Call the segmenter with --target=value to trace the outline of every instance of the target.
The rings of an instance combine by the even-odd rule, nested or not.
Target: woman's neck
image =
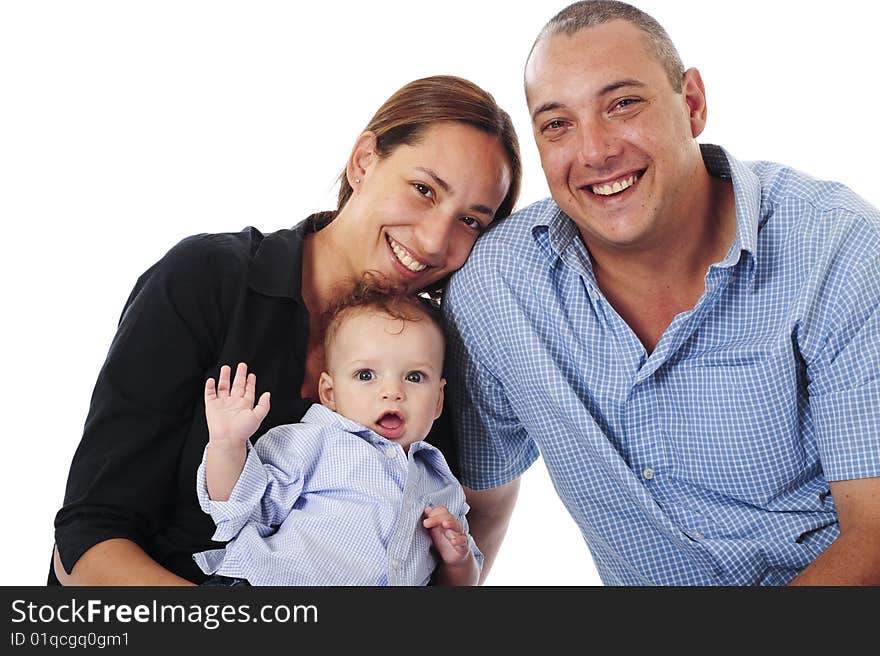
[[[346,262],[344,242],[339,243],[338,225],[335,219],[321,230],[306,235],[303,246],[302,275],[302,296],[307,309],[313,320],[317,319],[332,300],[335,287],[346,278]]]

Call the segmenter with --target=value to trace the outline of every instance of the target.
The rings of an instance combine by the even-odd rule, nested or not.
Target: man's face
[[[664,68],[649,49],[646,34],[630,23],[618,20],[567,35],[556,35],[537,44],[526,68],[526,89],[533,128],[548,184],[555,201],[574,220],[589,248],[614,251],[648,249],[660,242],[697,203],[692,186],[702,162],[696,137],[703,129],[705,98],[698,72],[692,70],[685,73],[683,92],[675,92]]]

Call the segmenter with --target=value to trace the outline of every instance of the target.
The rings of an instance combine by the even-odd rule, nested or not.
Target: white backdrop
[[[7,0],[0,5],[0,219],[3,230],[2,285],[3,318],[0,324],[5,374],[1,376],[4,453],[0,486],[4,530],[0,546],[0,584],[42,585],[51,551],[53,517],[62,500],[69,463],[79,439],[93,385],[124,302],[138,275],[185,235],[257,227],[265,231],[291,226],[313,211],[334,206],[334,182],[354,140],[377,106],[403,83],[425,75],[445,73],[467,77],[488,89],[513,116],[523,147],[525,175],[520,207],[547,195],[521,89],[522,64],[537,30],[567,2],[523,2],[468,0],[422,3],[395,0],[302,2],[153,0],[148,2]],[[702,141],[722,144],[742,159],[771,159],[788,163],[816,176],[840,180],[880,206],[875,160],[880,144],[874,22],[880,12],[857,0],[829,3],[772,0],[713,3],[696,0],[644,0],[637,3],[666,26],[687,65],[700,67],[709,95],[709,124]],[[539,463],[527,472],[508,536],[488,583],[497,585],[578,585],[599,583],[589,553]]]

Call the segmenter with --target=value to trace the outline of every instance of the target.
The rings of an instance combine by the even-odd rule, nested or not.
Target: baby
[[[367,284],[362,284],[328,311],[324,336],[326,370],[321,374],[318,388],[321,404],[314,404],[297,424],[274,427],[252,446],[249,440],[269,410],[269,391],[255,401],[256,376],[240,363],[230,386],[230,367],[222,366],[217,387],[211,378],[206,383],[205,400],[209,439],[197,478],[197,491],[202,509],[211,515],[217,527],[213,540],[229,542],[225,548],[194,554],[203,572],[218,575],[210,582],[222,585],[422,585],[476,585],[483,557],[467,531],[465,495],[440,451],[423,440],[443,408],[443,334],[436,312],[417,297]]]

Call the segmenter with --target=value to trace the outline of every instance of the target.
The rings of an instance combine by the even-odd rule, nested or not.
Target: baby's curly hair
[[[322,314],[319,323],[325,352],[343,320],[350,316],[368,310],[374,310],[404,321],[420,321],[425,319],[436,325],[442,337],[444,332],[438,304],[428,296],[413,294],[401,286],[393,284],[377,274],[368,273],[360,280],[343,288]]]

